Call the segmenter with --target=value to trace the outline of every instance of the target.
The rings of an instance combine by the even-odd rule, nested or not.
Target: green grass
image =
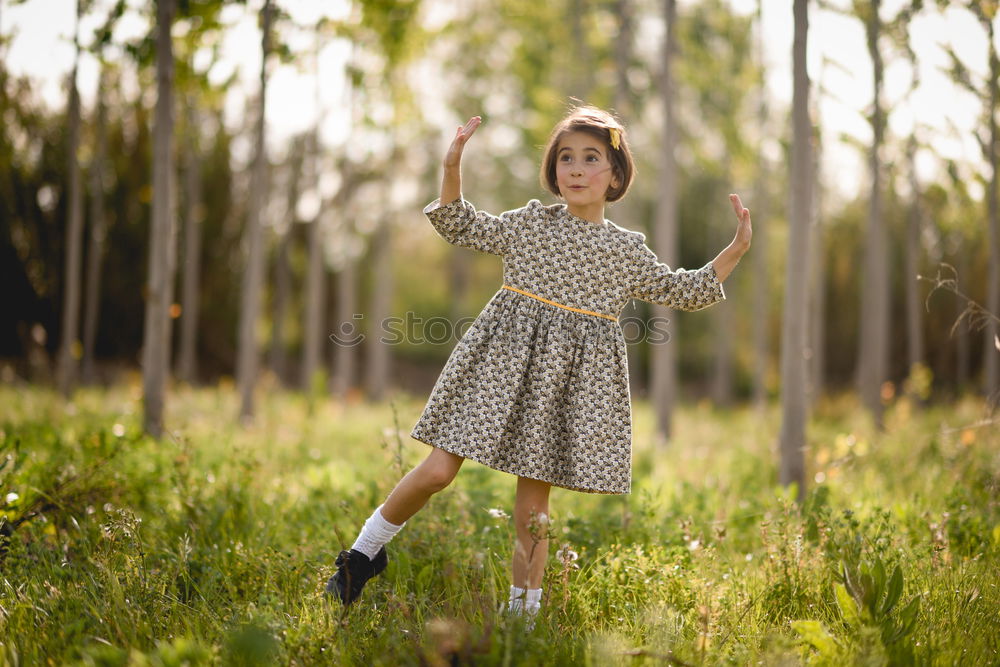
[[[386,404],[336,404],[273,391],[260,403],[257,425],[239,428],[232,388],[175,391],[168,406],[172,434],[157,442],[140,434],[140,390],[135,385],[108,390],[82,390],[70,406],[40,388],[0,387],[0,501],[10,534],[0,566],[0,664],[163,665],[208,664],[547,664],[588,665],[719,664],[999,664],[1000,438],[996,425],[970,426],[984,417],[984,405],[972,399],[920,411],[903,400],[888,407],[885,433],[876,433],[850,396],[819,405],[809,428],[807,462],[811,491],[801,510],[776,482],[777,406],[760,415],[748,409],[718,410],[707,404],[686,406],[676,415],[676,441],[668,450],[654,450],[649,405],[636,403],[632,495],[613,497],[552,490],[553,527],[543,609],[532,634],[498,612],[506,598],[513,526],[488,514],[490,507],[512,511],[515,478],[471,462],[392,542],[390,567],[347,612],[320,594],[337,555],[402,474],[429,451],[407,435],[426,397],[401,396]],[[553,556],[565,544],[580,557],[564,564]]]

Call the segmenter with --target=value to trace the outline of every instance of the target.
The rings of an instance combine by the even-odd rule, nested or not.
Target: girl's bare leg
[[[537,518],[540,514],[549,515],[548,502],[551,484],[530,478],[518,477],[514,511],[516,533],[512,569],[512,584],[520,588],[537,589],[541,587],[544,569],[548,554],[548,540],[545,536],[548,532],[548,523],[540,524]],[[533,536],[531,526],[533,512],[536,518]]]
[[[385,520],[393,524],[401,525],[420,510],[433,494],[447,487],[454,478],[464,461],[464,457],[433,447],[425,460],[414,468],[399,481],[382,506],[381,513]]]

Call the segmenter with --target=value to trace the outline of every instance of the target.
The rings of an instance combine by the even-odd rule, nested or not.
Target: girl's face
[[[570,206],[581,207],[604,202],[609,188],[617,184],[608,155],[609,148],[604,141],[586,132],[574,131],[566,134],[559,141],[556,158],[556,178],[558,187],[561,194]]]

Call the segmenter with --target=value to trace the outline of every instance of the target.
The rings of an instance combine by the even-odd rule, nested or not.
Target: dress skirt
[[[629,493],[631,481],[631,413],[625,341],[618,321],[570,310],[503,287],[492,298],[452,351],[411,434],[413,438],[495,469],[574,490],[610,494]]]

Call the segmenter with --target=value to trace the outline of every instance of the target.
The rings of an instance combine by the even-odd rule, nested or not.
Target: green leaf
[[[836,600],[843,619],[846,623],[852,627],[858,627],[860,623],[858,608],[856,601],[848,592],[847,588],[841,584],[835,584],[834,588]]]
[[[863,572],[860,577],[862,598],[861,600],[863,607],[869,610],[874,618],[875,607],[877,598],[875,589],[874,578],[870,572]]]
[[[875,586],[874,591],[877,596],[880,596],[884,590],[886,579],[885,569],[881,559],[876,556],[872,572],[874,579]]]
[[[915,596],[902,610],[899,615],[899,618],[902,629],[904,629],[903,636],[908,635],[912,630],[916,622],[918,616],[920,603],[920,598]]]
[[[837,652],[839,647],[835,638],[827,632],[820,621],[816,620],[800,620],[791,622],[791,627],[800,637],[804,641],[817,650],[821,656],[828,657],[833,657]]]
[[[903,577],[899,566],[897,565],[893,571],[889,581],[885,599],[880,610],[882,614],[889,614],[898,601],[901,595],[903,587]]]

